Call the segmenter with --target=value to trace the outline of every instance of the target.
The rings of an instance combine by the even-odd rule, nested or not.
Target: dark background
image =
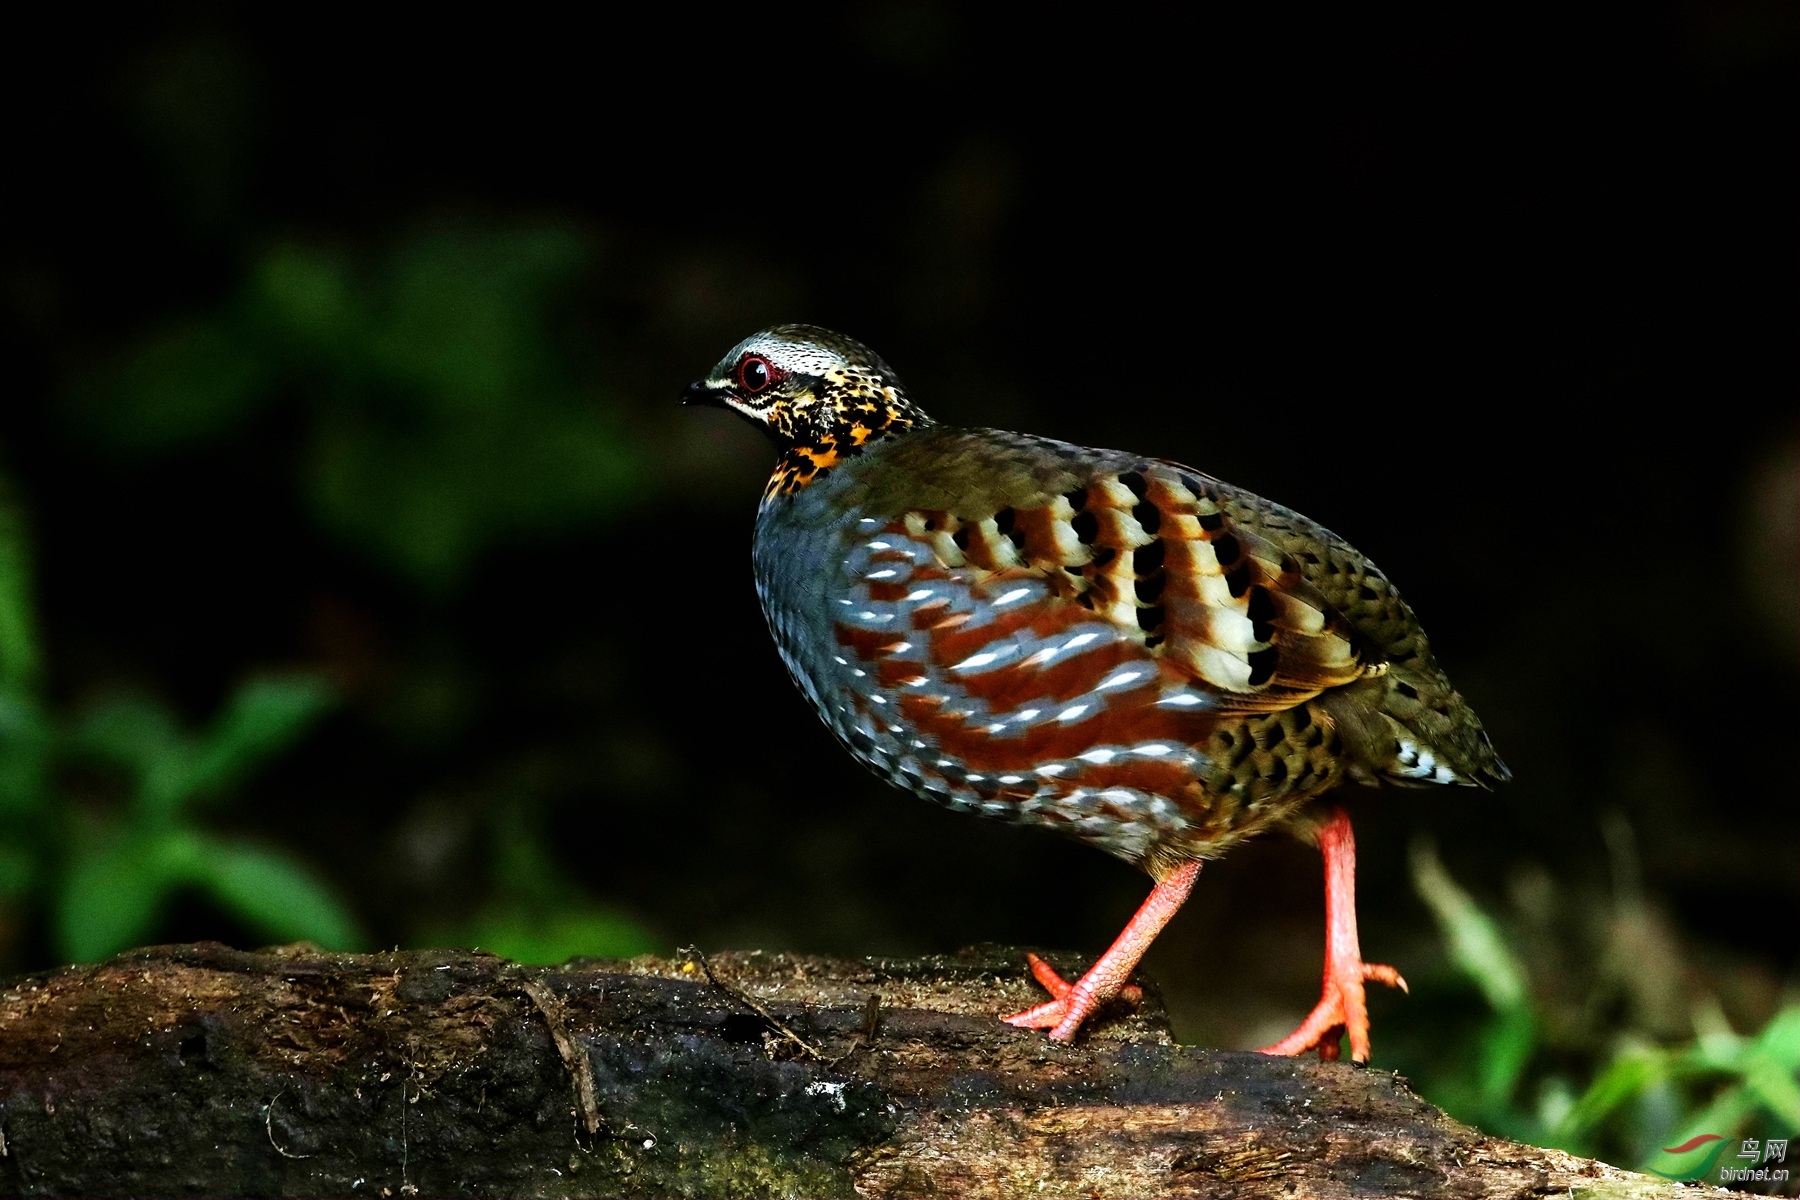
[[[679,7],[579,19],[521,8],[402,25],[373,11],[180,6],[46,18],[13,45],[4,286],[12,374],[0,412],[0,456],[35,542],[49,704],[72,713],[110,689],[137,688],[199,725],[253,669],[300,666],[334,680],[342,706],[211,819],[295,852],[347,898],[373,945],[467,939],[506,888],[616,915],[623,945],[753,947],[858,954],[948,951],[983,939],[1100,950],[1146,891],[1144,878],[1086,848],[936,810],[874,783],[836,748],[786,679],[757,612],[746,551],[768,447],[722,413],[680,411],[677,392],[752,329],[794,319],[837,327],[876,346],[933,415],[1177,458],[1301,510],[1349,537],[1400,583],[1516,776],[1505,790],[1355,794],[1365,952],[1424,983],[1424,999],[1376,998],[1377,1059],[1470,998],[1429,999],[1444,951],[1409,878],[1408,843],[1429,834],[1453,876],[1528,946],[1534,986],[1585,1021],[1590,1048],[1623,1030],[1679,1038],[1709,996],[1742,1031],[1759,1027],[1795,980],[1797,594],[1792,11],[1752,0],[1597,8],[1496,6],[1242,14],[889,3],[724,15]],[[1286,1033],[1316,998],[1322,920],[1317,854],[1275,837],[1213,865],[1149,959],[1188,1040],[1242,1047]],[[333,263],[375,314],[296,348],[255,306],[280,262]],[[258,942],[258,932],[199,896],[176,897],[156,936]],[[42,899],[8,910],[0,970],[51,962]],[[424,551],[438,504],[463,515],[443,548]],[[502,382],[465,392],[464,350]],[[364,369],[331,357],[365,337]],[[500,308],[456,308],[454,286]]]

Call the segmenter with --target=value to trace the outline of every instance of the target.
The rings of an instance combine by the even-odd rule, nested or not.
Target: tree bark
[[[327,955],[305,945],[253,953],[205,944],[139,950],[108,961],[14,981],[0,992],[0,1187],[19,1194],[253,1195],[808,1196],[1697,1196],[1709,1193],[1489,1136],[1447,1118],[1383,1070],[1174,1045],[1153,991],[1134,1009],[1107,1013],[1073,1046],[995,1019],[1041,1000],[1017,950],[985,948],[942,959],[853,961],[754,953],[524,967],[474,952]]]

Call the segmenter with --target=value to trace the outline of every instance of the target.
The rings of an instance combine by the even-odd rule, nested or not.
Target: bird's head
[[[682,403],[727,407],[766,431],[803,477],[794,481],[796,486],[888,435],[932,423],[929,418],[908,400],[895,373],[877,354],[852,339],[824,329],[802,325],[783,325],[757,332],[734,347],[704,379],[688,386]]]

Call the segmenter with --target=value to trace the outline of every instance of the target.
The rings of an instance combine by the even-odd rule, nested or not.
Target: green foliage
[[[654,952],[661,947],[640,925],[619,913],[594,905],[562,871],[546,849],[546,840],[520,804],[502,809],[493,838],[496,893],[465,930],[451,934],[443,940],[475,946],[521,963],[559,964],[573,957],[619,958]]]
[[[639,924],[620,914],[583,903],[569,909],[517,903],[491,906],[469,927],[469,936],[459,940],[517,962],[532,964],[560,964],[574,957],[623,958],[650,953],[662,948]]]
[[[253,263],[241,288],[218,311],[156,329],[120,365],[88,387],[82,407],[88,435],[121,450],[152,454],[224,437],[274,405],[297,401],[306,413],[307,438],[298,460],[299,488],[319,526],[425,587],[440,591],[456,584],[482,549],[506,539],[551,532],[615,512],[638,482],[637,460],[612,411],[576,383],[549,316],[591,264],[587,245],[566,229],[544,224],[492,229],[466,225],[428,229],[403,239],[374,264],[298,243],[274,247]]]
[[[308,676],[266,676],[245,682],[210,729],[196,736],[183,735],[169,712],[141,697],[105,701],[72,725],[62,742],[70,756],[106,762],[124,772],[130,781],[126,808],[75,838],[55,911],[58,949],[70,959],[88,961],[141,941],[153,931],[168,896],[185,886],[200,890],[236,918],[274,940],[305,939],[344,949],[362,941],[351,915],[312,874],[282,853],[222,838],[195,822],[205,802],[226,794],[262,764],[297,740],[334,701],[328,688]]]
[[[1698,1037],[1690,1044],[1667,1048],[1637,1044],[1624,1047],[1553,1132],[1558,1139],[1577,1142],[1590,1136],[1618,1112],[1657,1089],[1710,1097],[1698,1111],[1686,1110],[1666,1137],[1666,1145],[1680,1145],[1699,1135],[1713,1133],[1731,1137],[1751,1127],[1772,1128],[1784,1136],[1800,1133],[1800,1004],[1785,1006],[1755,1038],[1735,1034],[1714,1005],[1697,1014]],[[1682,1163],[1654,1150],[1643,1159],[1642,1168],[1677,1175],[1671,1166]]]
[[[1525,970],[1509,948],[1498,926],[1449,875],[1428,843],[1418,842],[1412,849],[1412,869],[1415,888],[1436,917],[1453,964],[1480,990],[1492,1012],[1479,1033],[1479,1068],[1470,1081],[1458,1080],[1450,1086],[1450,1096],[1440,1102],[1456,1110],[1482,1113],[1491,1129],[1513,1124],[1506,1106],[1536,1046],[1538,1023],[1528,990]]]
[[[22,520],[5,481],[0,478],[0,904],[17,901],[39,885],[43,865],[34,850],[41,839],[44,816],[41,810],[49,734],[40,708],[37,690],[39,663],[28,544]]]
[[[593,275],[593,246],[569,227],[551,222],[484,223],[473,219],[419,226],[377,251],[284,241],[247,256],[241,277],[214,308],[165,322],[79,380],[65,397],[75,432],[111,453],[141,457],[227,451],[281,434],[302,508],[325,534],[433,593],[453,590],[487,547],[547,535],[615,513],[641,483],[637,457],[612,404],[577,379],[592,345],[558,332],[573,292]],[[198,895],[263,936],[349,947],[364,941],[349,913],[322,883],[284,852],[222,836],[209,822],[217,806],[297,742],[335,700],[319,681],[299,675],[250,679],[205,729],[190,732],[164,704],[140,695],[113,696],[74,716],[44,712],[25,543],[9,508],[1,514],[0,573],[0,904],[41,918],[59,954],[89,960],[154,935],[173,895]],[[464,935],[533,960],[579,953],[622,954],[649,948],[637,926],[592,904],[557,875],[523,833],[500,840],[499,890]],[[96,800],[87,775],[109,782],[119,794]]]
[[[1755,1037],[1734,1033],[1714,1000],[1698,1006],[1693,1040],[1666,1047],[1629,1034],[1588,1056],[1577,1043],[1546,1037],[1550,1023],[1538,1007],[1525,961],[1511,946],[1501,926],[1453,881],[1427,841],[1413,847],[1412,870],[1415,888],[1437,920],[1453,969],[1481,995],[1486,1011],[1476,1030],[1474,1071],[1452,1062],[1416,1072],[1422,1092],[1451,1113],[1490,1130],[1536,1143],[1628,1162],[1681,1179],[1712,1170],[1718,1154],[1717,1141],[1677,1156],[1663,1150],[1708,1133],[1729,1140],[1745,1134],[1800,1134],[1800,1003],[1788,1002]]]
[[[285,853],[252,844],[210,837],[195,860],[192,877],[223,907],[278,942],[305,940],[336,948],[355,948],[365,941],[354,918],[328,889],[322,887],[314,876]]]
[[[198,821],[205,804],[227,795],[300,738],[335,701],[328,687],[304,675],[254,677],[238,689],[210,729],[189,735],[166,708],[143,697],[116,697],[71,720],[45,713],[37,688],[38,659],[26,542],[16,509],[0,507],[0,905],[45,908],[57,952],[70,960],[90,962],[151,936],[171,894],[188,887],[206,895],[224,912],[275,941],[303,939],[348,949],[363,941],[355,921],[322,881],[286,853],[220,836]],[[55,786],[60,767],[99,765],[124,778],[124,803],[84,812]]]
[[[28,545],[15,504],[10,496],[0,493],[0,691],[7,699],[16,701],[29,696],[36,683],[39,667]]]

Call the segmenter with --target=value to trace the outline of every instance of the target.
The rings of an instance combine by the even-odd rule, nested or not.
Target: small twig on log
[[[717,989],[751,1010],[810,1057],[822,1062],[827,1060],[824,1052],[803,1039],[787,1025],[772,1014],[767,1008],[743,991],[719,979],[714,972],[705,954],[692,946],[679,948],[678,953],[696,960],[710,983]],[[838,1061],[849,1055],[847,1051]]]
[[[827,1064],[829,1069],[835,1070],[859,1051],[873,1042],[879,1030],[881,1011],[880,994],[871,992],[865,1002],[862,1025],[858,1033],[847,1050]]]
[[[565,1006],[557,995],[540,980],[521,975],[520,985],[544,1019],[557,1049],[572,1080],[582,1125],[590,1139],[598,1133],[603,1123],[591,1059],[585,1050],[577,1044],[569,1032]]]
[[[313,1155],[296,1153],[288,1150],[276,1141],[272,1128],[272,1113],[275,1105],[286,1092],[285,1088],[268,1102],[264,1109],[264,1119],[265,1129],[270,1145],[283,1157],[291,1159],[305,1159]],[[4,1139],[0,1136],[0,1155],[4,1155],[5,1151]]]

